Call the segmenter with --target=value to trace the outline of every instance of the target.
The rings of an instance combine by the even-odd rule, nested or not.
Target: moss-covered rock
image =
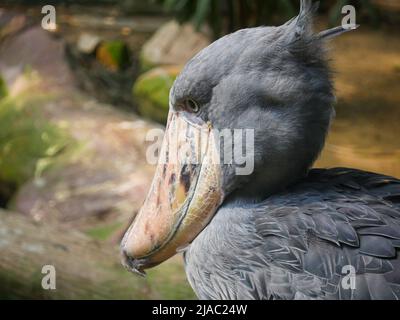
[[[169,104],[169,91],[181,69],[179,66],[170,66],[168,67],[163,67],[155,68],[141,75],[136,82],[133,88],[133,93],[135,101],[137,104],[138,110],[142,116],[156,121],[165,124],[167,119]]]
[[[66,146],[71,146],[72,140],[66,132],[57,126],[45,120],[37,106],[41,102],[40,98],[33,98],[29,96],[20,95],[19,97],[7,97],[0,100],[0,185],[7,185],[16,188],[34,176],[40,176],[45,169],[54,164],[55,161],[59,160],[59,156],[65,153]]]
[[[130,65],[130,51],[127,45],[122,41],[117,40],[113,41],[109,41],[101,43],[97,49],[96,54],[97,60],[109,69],[115,71],[122,70],[126,68]]]

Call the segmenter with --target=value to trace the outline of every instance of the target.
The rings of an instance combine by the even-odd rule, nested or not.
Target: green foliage
[[[101,63],[113,70],[122,70],[129,66],[130,62],[130,53],[127,45],[123,41],[115,40],[114,41],[110,41],[102,43],[96,52],[97,58]]]
[[[147,270],[147,276],[146,278],[151,289],[159,294],[161,299],[172,300],[193,300],[197,298],[191,287],[188,285],[182,263],[177,259],[181,259],[181,257],[174,257],[161,265]]]
[[[0,184],[5,184],[17,187],[27,180],[40,173],[51,165],[71,142],[67,134],[54,125],[49,123],[43,119],[35,106],[38,102],[30,98],[20,96],[19,98],[7,97],[0,100]]]
[[[6,84],[4,80],[1,76],[0,74],[0,99],[4,98],[8,94],[8,90]]]
[[[198,30],[200,27],[207,23],[211,28],[215,38],[242,28],[266,25],[275,25],[283,23],[298,13],[300,1],[296,0],[188,0],[152,0],[162,4],[166,11],[173,13],[179,22],[192,22]],[[330,0],[321,2],[319,13],[329,12],[329,20],[332,25],[336,25],[340,22],[342,15],[341,10],[343,6],[347,4],[354,5],[361,16],[357,15],[357,19],[366,20],[370,22],[374,25],[378,24],[380,20],[379,9],[371,0]]]
[[[106,240],[108,239],[117,231],[123,226],[122,223],[117,222],[117,223],[108,224],[103,226],[99,226],[86,231],[86,234],[92,238],[99,240]]]
[[[165,9],[170,12],[174,13],[178,21],[183,22],[191,21],[198,30],[203,24],[208,23],[213,31],[214,37],[218,37],[225,33],[229,33],[242,28],[261,25],[271,24],[277,21],[281,22],[295,15],[297,11],[297,1],[289,0],[282,0],[278,1],[274,0],[157,0],[163,4]]]

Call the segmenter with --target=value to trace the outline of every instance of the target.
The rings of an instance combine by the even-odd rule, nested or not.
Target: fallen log
[[[61,226],[35,222],[22,215],[12,212],[0,210],[0,299],[147,299],[172,299],[176,298],[189,299],[194,297],[192,292],[189,288],[182,271],[182,263],[176,259],[158,269],[151,271],[146,279],[128,273],[120,264],[118,246],[92,239],[82,233]],[[47,275],[42,273],[42,268],[46,265],[54,266],[56,273],[56,290],[42,288],[42,279]]]

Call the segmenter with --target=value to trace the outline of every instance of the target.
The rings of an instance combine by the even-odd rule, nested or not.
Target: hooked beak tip
[[[124,249],[122,249],[121,252],[121,261],[124,267],[129,271],[142,277],[146,277],[146,273],[144,270],[144,264],[139,260],[132,257],[128,255]]]

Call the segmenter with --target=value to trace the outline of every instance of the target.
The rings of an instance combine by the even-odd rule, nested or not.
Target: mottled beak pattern
[[[219,153],[211,126],[207,123],[199,124],[191,124],[179,113],[171,111],[169,115],[166,131],[160,153],[155,175],[148,195],[141,209],[125,235],[121,245],[123,256],[123,262],[128,269],[143,274],[143,270],[156,265],[171,257],[181,248],[188,245],[210,221],[223,199],[223,194],[221,186],[221,171],[219,163]]]

